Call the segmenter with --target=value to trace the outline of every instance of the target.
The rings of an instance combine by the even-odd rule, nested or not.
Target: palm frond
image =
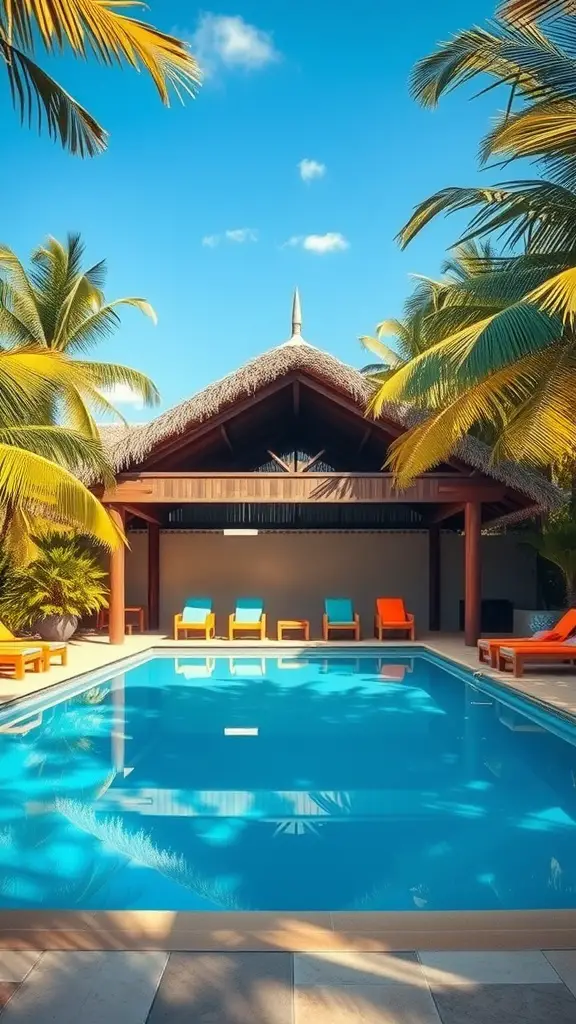
[[[23,449],[0,443],[0,504],[23,508],[37,503],[56,510],[64,520],[81,527],[83,531],[108,548],[117,547],[122,539],[111,518],[96,497],[68,470],[48,459]]]
[[[75,55],[84,59],[91,53],[102,63],[108,65],[125,63],[137,69],[142,68],[150,75],[163,102],[169,103],[169,86],[173,87],[179,96],[182,90],[193,95],[200,81],[200,72],[197,64],[184,43],[172,36],[159,31],[150,25],[119,13],[117,7],[141,7],[145,5],[131,0],[66,0],[65,4],[60,0],[4,0],[10,30],[16,43],[27,49],[32,48],[36,30],[48,52],[61,51],[70,46]]]
[[[144,405],[153,406],[159,403],[160,397],[158,390],[149,377],[138,371],[120,364],[81,361],[76,359],[74,365],[84,373],[95,389],[113,392],[118,385],[126,386],[143,401]]]
[[[80,156],[93,156],[105,149],[107,134],[97,121],[58,84],[20,49],[8,42],[0,32],[0,62],[4,67],[8,77],[13,103],[23,123],[32,124],[37,123],[40,129],[46,128],[50,136],[58,141],[73,153]]]

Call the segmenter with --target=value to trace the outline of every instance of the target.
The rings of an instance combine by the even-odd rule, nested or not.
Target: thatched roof
[[[236,371],[219,380],[147,423],[128,427],[116,426],[102,428],[102,435],[116,472],[128,471],[142,463],[159,445],[203,423],[240,400],[250,396],[289,373],[299,371],[336,390],[364,410],[370,393],[369,381],[358,370],[327,353],[296,337],[291,340],[269,350],[246,363]],[[467,438],[457,445],[454,454],[469,466],[507,485],[531,499],[536,507],[546,509],[557,507],[563,502],[563,494],[540,474],[511,462],[492,463],[489,447],[473,438]],[[413,407],[395,405],[386,407],[383,417],[408,429],[425,419],[426,413]]]

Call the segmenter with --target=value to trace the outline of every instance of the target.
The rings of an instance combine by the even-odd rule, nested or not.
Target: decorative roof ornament
[[[301,339],[302,319],[300,297],[298,288],[296,287],[293,294],[292,313],[292,330],[291,341],[297,342]]]

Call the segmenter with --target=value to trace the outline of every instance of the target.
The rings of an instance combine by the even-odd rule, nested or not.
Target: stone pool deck
[[[296,954],[284,952],[244,953],[84,952],[0,953],[0,1016],[2,1024],[145,1024],[518,1024],[572,1024],[576,1018],[576,951],[566,950],[532,950],[523,952],[435,952]]]

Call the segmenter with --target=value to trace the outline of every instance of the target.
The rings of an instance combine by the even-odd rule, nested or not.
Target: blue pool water
[[[49,693],[0,716],[0,908],[222,910],[465,910],[576,908],[576,726],[526,703],[510,706],[511,696],[424,653],[407,659],[405,649],[382,656],[344,653],[278,658],[245,657],[155,657],[107,680]]]

